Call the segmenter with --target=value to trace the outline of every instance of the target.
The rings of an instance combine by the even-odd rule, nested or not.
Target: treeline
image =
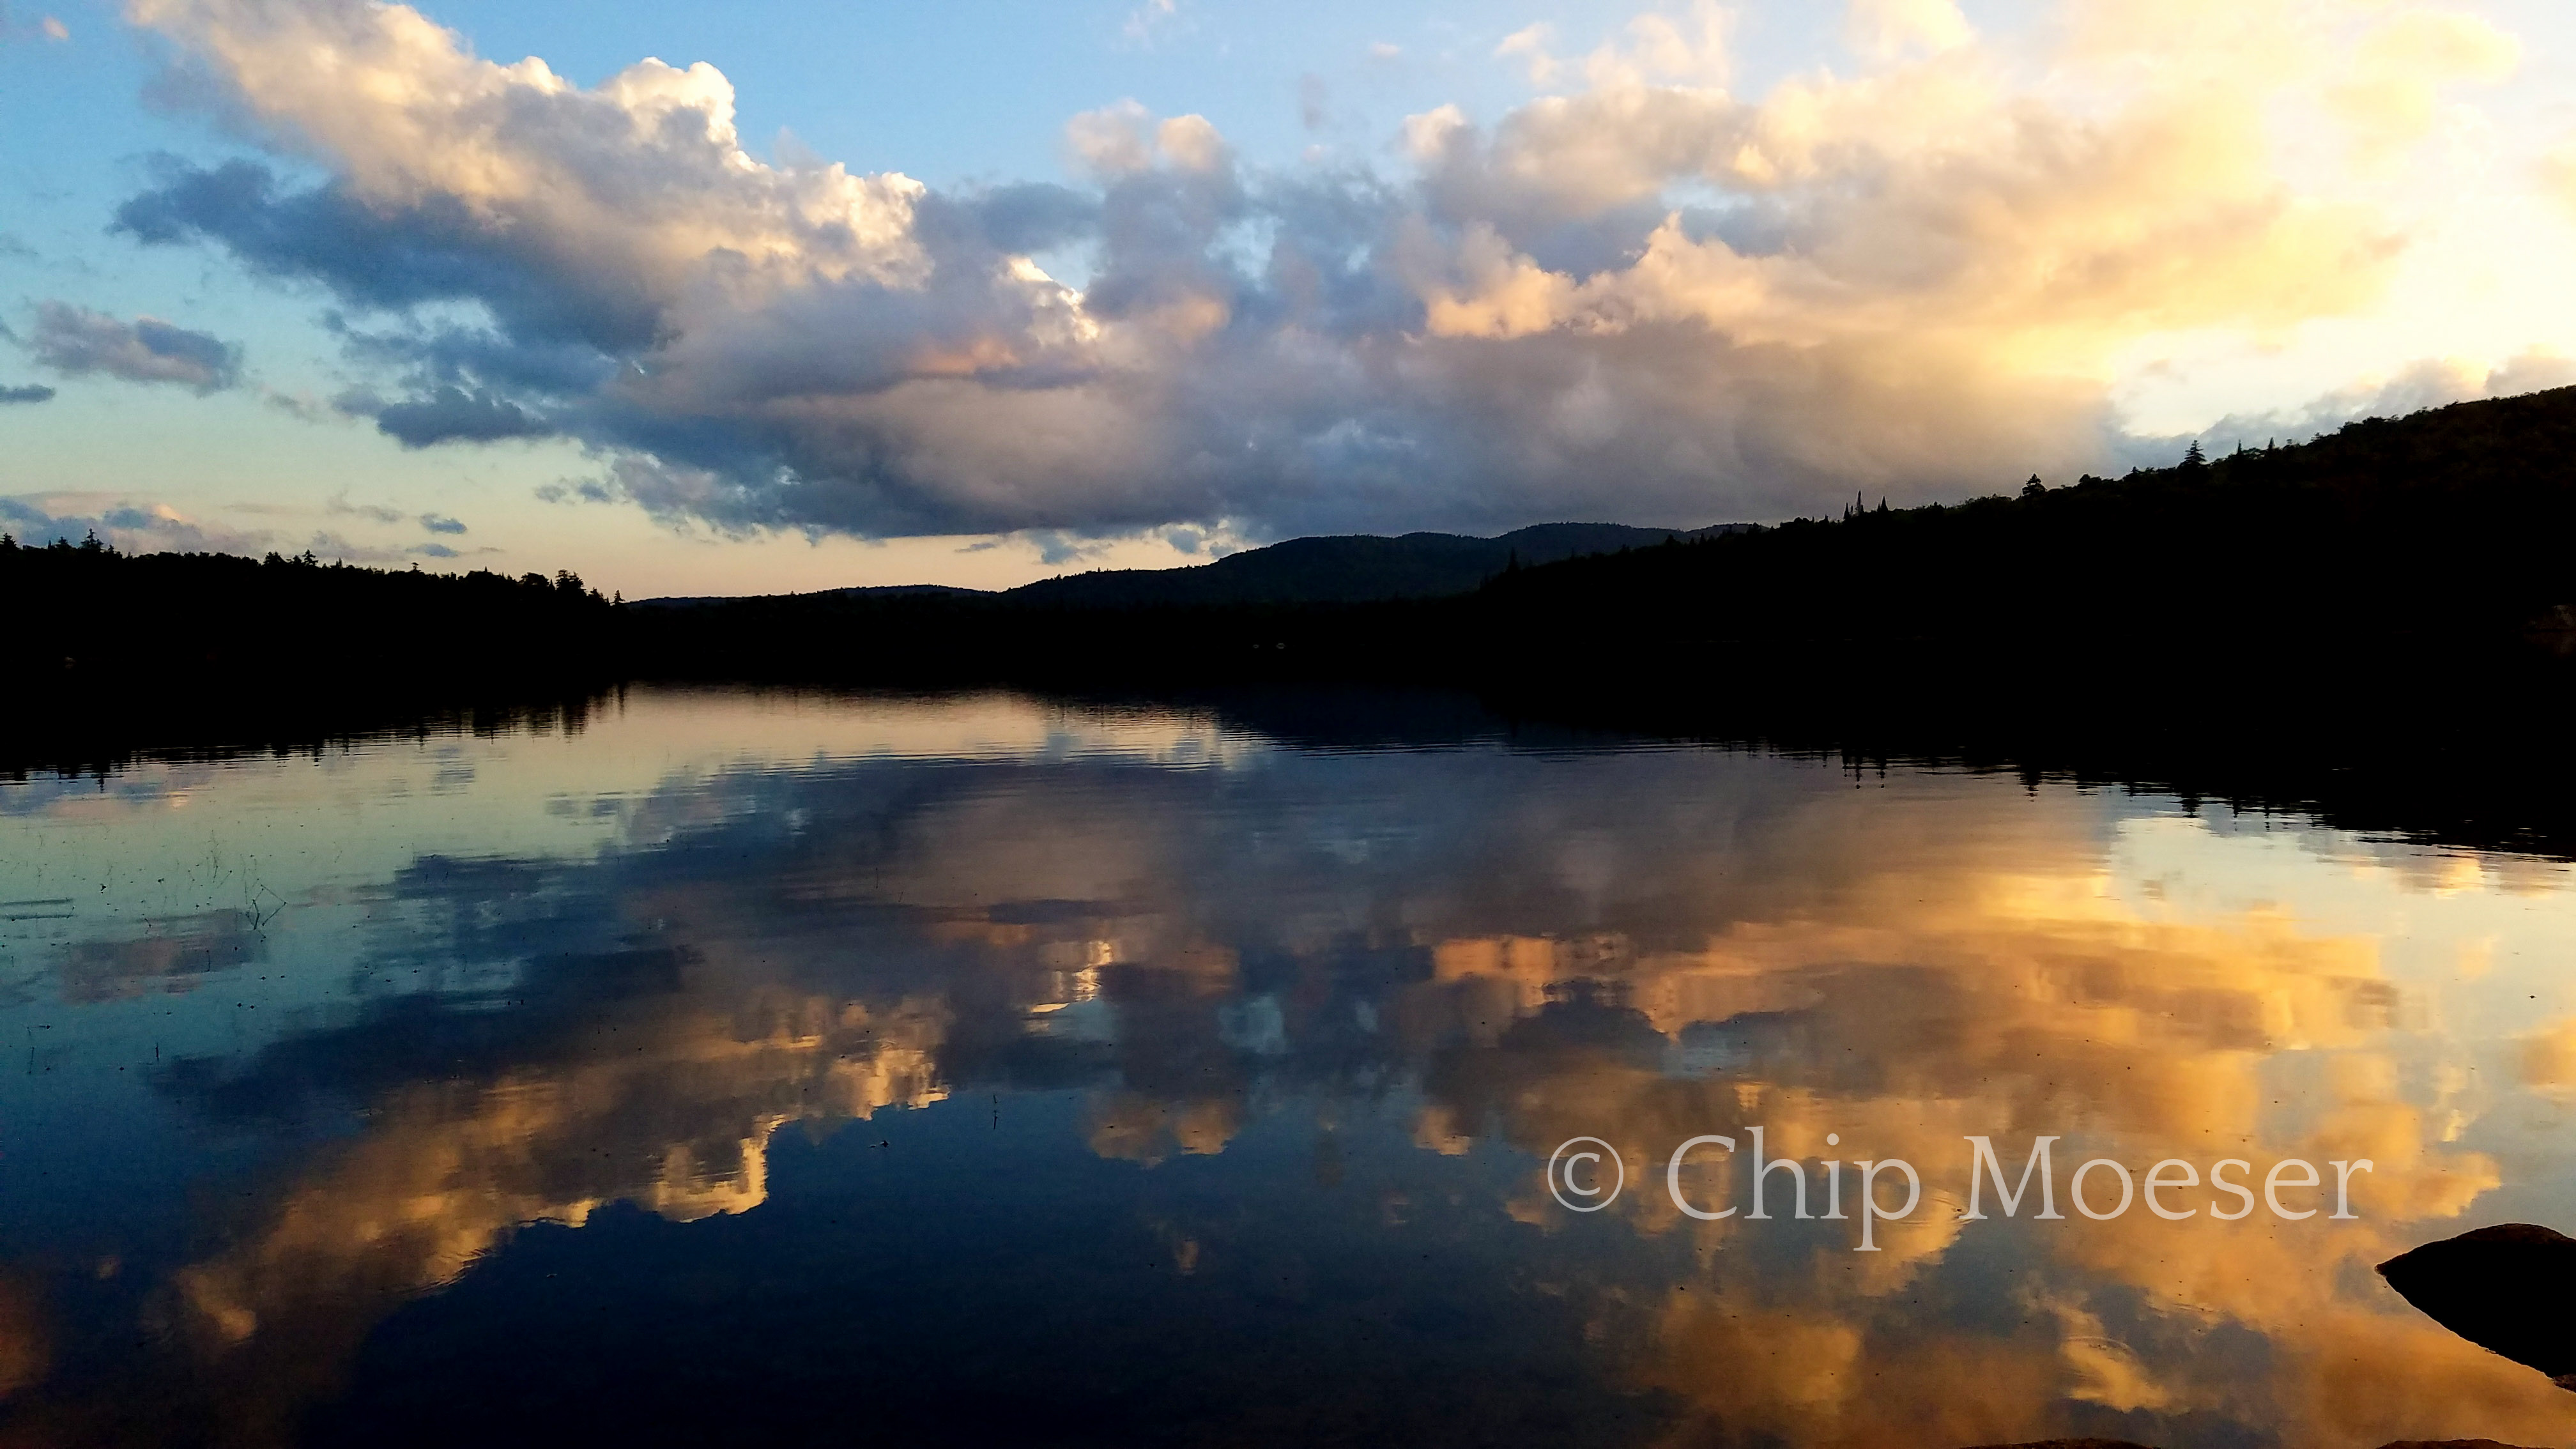
[[[861,591],[642,609],[607,601],[571,575],[439,574],[209,555],[126,556],[104,546],[0,547],[0,599],[21,638],[13,672],[23,704],[0,731],[50,730],[66,749],[142,737],[267,737],[326,706],[335,731],[432,711],[545,709],[621,679],[703,679],[900,687],[976,684],[1155,691],[1337,681],[1466,689],[1512,717],[1896,757],[2025,762],[2253,797],[2229,765],[2268,738],[2266,779],[2304,768],[2357,771],[2439,737],[2455,774],[2501,775],[2452,838],[2508,839],[2512,799],[2570,708],[2576,611],[2576,388],[2365,422],[2298,446],[2260,446],[2124,476],[2032,483],[1964,504],[1846,509],[1838,516],[1514,568],[1454,597],[1327,603],[1097,605],[1048,589],[999,595]],[[2431,775],[2406,816],[2467,796]],[[2576,840],[2576,793],[2559,816]]]
[[[2565,722],[2576,709],[2568,666],[2537,650],[2465,651],[2403,644],[2371,653],[2140,671],[2081,657],[2014,661],[1911,655],[1715,664],[1703,670],[1605,672],[1556,666],[1489,670],[1465,689],[1265,681],[1213,687],[1145,686],[1063,691],[1076,702],[1204,708],[1247,731],[1318,749],[1445,747],[1500,736],[1532,749],[1577,748],[1644,738],[1687,741],[1833,762],[1864,787],[1898,768],[1933,767],[2127,793],[2152,793],[2279,817],[2293,831],[2309,820],[2374,837],[2576,859],[2576,776],[2564,759]]]
[[[126,554],[97,539],[32,547],[0,534],[0,607],[12,627],[11,710],[0,716],[0,761],[85,765],[176,742],[214,747],[269,738],[299,718],[298,738],[369,732],[431,715],[446,717],[580,695],[620,678],[635,663],[620,626],[622,611],[574,575],[448,574],[321,563],[311,555]]]
[[[269,553],[263,560],[216,553],[126,554],[91,535],[85,542],[28,546],[0,533],[0,604],[18,624],[23,661],[36,671],[92,680],[135,673],[250,676],[291,669],[344,675],[579,665],[614,625],[615,607],[576,575],[396,571]]]
[[[2089,477],[1946,506],[1848,508],[1842,515],[1513,569],[1458,597],[1343,604],[1085,608],[1043,596],[813,596],[735,601],[668,614],[641,636],[644,655],[663,670],[896,680],[984,677],[1051,681],[1365,675],[1474,681],[1497,670],[1731,672],[1755,662],[1832,669],[1890,656],[1967,657],[2073,668],[2197,668],[2215,659],[2362,652],[2403,639],[2499,648],[2576,619],[2576,528],[2576,388],[2359,423],[2302,445],[2252,448],[2114,479]]]
[[[2335,643],[2394,638],[2492,639],[2550,621],[2576,590],[2576,388],[2355,423],[2302,445],[2251,448],[2204,460],[2196,444],[2182,465],[2052,487],[2035,478],[2016,495],[1900,510],[1857,508],[1834,520],[1801,520],[1762,533],[1524,571],[1490,585],[1480,602],[1480,629],[1498,637],[1564,642],[1626,627],[1679,643],[1769,647],[1782,641],[1923,642],[1949,647],[2054,643],[2136,658],[2174,650],[2304,650]]]
[[[1839,516],[1515,569],[1457,598],[1340,605],[1081,609],[976,597],[752,599],[655,619],[649,655],[669,671],[892,684],[994,682],[1141,698],[1193,693],[1311,712],[1321,683],[1457,689],[1537,739],[1565,730],[1668,736],[1834,757],[1864,772],[1895,763],[1930,763],[2181,794],[2427,840],[2576,856],[2576,773],[2563,768],[2562,734],[2576,695],[2576,389],[2363,422],[2298,446],[2263,446],[2112,478],[2023,482],[2010,493],[1947,506],[1846,508]],[[1296,728],[1332,732],[1329,708]],[[1347,727],[1375,730],[1366,708]]]
[[[517,679],[569,685],[648,676],[893,683],[1215,682],[1280,677],[1390,678],[1467,684],[1537,669],[1711,681],[1749,668],[1876,669],[1894,658],[1979,660],[2035,669],[2208,669],[2215,661],[2367,654],[2400,641],[2477,649],[2521,647],[2525,636],[2576,637],[2576,388],[2362,422],[2299,446],[2261,446],[2114,479],[2089,477],[1951,505],[1886,507],[1507,569],[1471,592],[1370,603],[1103,603],[1068,588],[1000,593],[862,591],[623,609],[570,576],[453,575],[202,554],[127,556],[98,544],[28,548],[0,541],[0,604],[23,622],[25,670],[64,683],[125,679],[213,688],[310,678],[435,681]],[[1290,567],[1302,554],[1282,545],[1264,567]]]
[[[1545,739],[1567,730],[1676,736],[1839,757],[1857,770],[1921,761],[2179,793],[2307,813],[2353,829],[2576,856],[2576,774],[2561,765],[2563,722],[2576,712],[2576,389],[2354,424],[2304,445],[2251,447],[2126,476],[2016,485],[2011,493],[1947,506],[1846,508],[1839,516],[1514,569],[1454,597],[1306,604],[1080,604],[1057,589],[1002,595],[862,591],[648,609],[617,606],[569,575],[438,574],[204,555],[127,557],[103,546],[0,547],[0,602],[18,631],[12,711],[0,712],[0,769],[90,767],[134,753],[291,747],[400,729],[505,727],[535,719],[574,729],[592,692],[619,679],[714,679],[850,687],[1003,684],[1096,697],[1226,699],[1291,737],[1405,740],[1472,716]],[[1412,702],[1389,719],[1387,685]]]

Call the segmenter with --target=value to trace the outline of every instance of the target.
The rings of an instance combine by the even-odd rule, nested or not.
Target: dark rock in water
[[[2564,1387],[2576,1387],[2576,1318],[2569,1309],[2576,1300],[2576,1241],[2537,1224],[2508,1224],[2484,1228],[2417,1248],[2379,1265],[2377,1271],[2412,1305],[2467,1340],[2544,1373]]]

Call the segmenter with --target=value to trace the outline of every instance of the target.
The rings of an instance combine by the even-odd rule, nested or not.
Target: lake
[[[2576,1223],[2576,878],[2558,861],[2364,837],[2302,819],[1995,773],[1876,767],[1650,739],[1511,731],[1443,698],[1325,698],[1261,724],[1213,706],[1079,705],[1003,693],[913,697],[632,688],[585,711],[458,731],[0,785],[0,1444],[853,1443],[1965,1446],[2086,1433],[2167,1446],[2369,1446],[2412,1437],[2567,1443],[2576,1397],[2415,1313],[2370,1270],[2399,1251],[2490,1222]],[[2054,1156],[2009,1217],[1974,1163],[1982,1136],[2014,1185],[2043,1136]],[[1775,1166],[1752,1217],[1754,1129]]]

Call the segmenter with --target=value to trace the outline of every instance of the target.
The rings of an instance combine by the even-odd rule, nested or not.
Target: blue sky
[[[1944,498],[2162,457],[2186,439],[2295,434],[2357,414],[2576,381],[2576,292],[2561,261],[2576,238],[2576,19],[2540,2],[2409,5],[2396,0],[1670,5],[1098,4],[372,7],[349,0],[144,0],[4,12],[0,59],[0,397],[0,521],[26,537],[98,527],[129,547],[298,548],[374,562],[574,570],[633,596],[925,580],[996,585],[1088,565],[1173,563],[1295,532],[1502,529],[1562,517],[1676,524],[1787,516],[1851,494]]]

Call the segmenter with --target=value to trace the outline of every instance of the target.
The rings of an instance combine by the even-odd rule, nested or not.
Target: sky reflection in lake
[[[639,691],[573,730],[443,738],[0,787],[0,1253],[0,1442],[783,1441],[929,1435],[1055,1443],[1974,1444],[2088,1431],[2164,1445],[2369,1445],[2414,1436],[2566,1442],[2576,1397],[2415,1315],[2368,1271],[2404,1247],[2493,1221],[2576,1223],[2576,1158],[2562,1129],[2576,1078],[2576,894],[2557,863],[2443,853],[2110,793],[1640,743],[1301,748],[1189,712],[1078,710],[1005,696],[904,700]],[[2020,1156],[2034,1133],[2061,1133],[2059,1180],[2079,1160],[2372,1159],[2351,1187],[2356,1219],[1961,1221],[1969,1133]],[[1851,1221],[1692,1221],[1672,1206],[1659,1165],[1682,1138],[1759,1127],[1791,1157],[1904,1158],[1923,1169],[1925,1205],[1860,1255]],[[1608,1211],[1580,1217],[1550,1200],[1541,1164],[1576,1133],[1617,1145],[1631,1186]],[[1698,1201],[1744,1201],[1713,1169],[1689,1178]]]

